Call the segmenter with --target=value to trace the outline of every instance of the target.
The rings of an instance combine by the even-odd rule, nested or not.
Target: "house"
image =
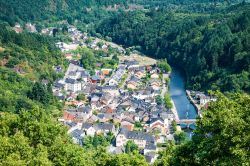
[[[102,95],[100,99],[100,102],[105,105],[108,105],[111,101],[113,97],[110,93],[106,92],[104,93],[102,93]]]
[[[118,65],[118,69],[115,73],[110,79],[108,83],[109,83],[109,85],[113,86],[118,85],[118,84],[120,81],[122,77],[125,73],[126,72],[125,67],[125,66],[120,65],[119,67]]]
[[[85,107],[80,107],[76,109],[69,109],[66,111],[64,111],[64,113],[63,117],[64,121],[82,122],[85,122],[91,115],[92,117],[92,111],[90,107],[88,106],[83,106]]]
[[[150,81],[150,86],[151,86],[153,90],[159,90],[161,85],[161,83],[157,80],[155,79]]]
[[[22,33],[23,31],[23,30],[20,24],[16,24],[13,28],[16,33]]]
[[[143,89],[136,92],[133,96],[134,97],[141,100],[145,100],[146,99],[154,96],[153,90],[149,88],[145,89]]]
[[[150,129],[148,130],[154,133],[155,132],[162,135],[166,135],[167,133],[168,123],[168,119],[163,120],[162,118],[153,118],[150,120],[149,127],[148,129]]]
[[[107,92],[111,94],[113,96],[118,96],[119,95],[119,91],[117,86],[112,86],[107,85],[100,87],[100,90],[103,92]]]
[[[25,26],[25,27],[29,32],[33,33],[37,32],[35,25],[30,24],[32,23],[27,23]]]
[[[68,54],[64,54],[65,58],[69,60],[71,60],[73,58],[73,54],[67,53]]]
[[[109,121],[112,117],[112,115],[108,114],[99,113],[98,115],[97,113],[97,117],[99,122],[103,122],[104,123]]]
[[[82,115],[83,119],[82,117],[83,122],[90,118],[91,117],[93,113],[91,107],[89,106],[82,106],[84,107],[79,107],[77,108],[77,112],[81,112],[82,114]]]
[[[78,81],[74,79],[68,78],[65,80],[65,90],[67,91],[71,91],[76,92],[81,90],[82,89],[82,85],[81,82]]]
[[[152,70],[152,66],[148,65],[146,67],[146,71],[149,72]]]
[[[141,78],[145,76],[146,74],[145,75],[145,70],[138,70],[134,72],[134,75],[138,78],[140,79]]]
[[[155,72],[153,73],[149,76],[153,79],[158,79],[159,78],[159,74]]]
[[[153,136],[147,133],[138,131],[130,131],[125,128],[121,128],[116,138],[116,145],[117,147],[121,146],[125,146],[127,142],[127,141],[131,140],[135,142],[135,143],[140,149],[144,149],[147,145],[154,144],[155,146],[155,140]]]
[[[146,160],[149,164],[153,164],[157,158],[157,156],[156,152],[149,152],[145,154],[144,155]]]
[[[98,75],[95,75],[91,77],[91,81],[93,84],[100,83],[101,79]]]
[[[85,135],[90,136],[94,136],[96,132],[96,130],[94,126],[92,125],[94,124],[88,123],[83,123],[82,125],[82,129],[85,134]]]
[[[94,84],[89,83],[85,84],[82,88],[83,93],[87,95],[91,95],[89,94],[96,92],[96,85]]]
[[[109,123],[99,123],[95,125],[97,135],[98,134],[105,133],[110,133],[108,132],[115,133],[115,126],[113,124]]]
[[[110,86],[114,86],[118,85],[119,82],[118,81],[120,80],[113,77],[108,81],[110,82],[108,82]]]
[[[110,75],[110,74],[112,71],[112,69],[101,69],[101,72],[105,75]]]
[[[83,131],[78,129],[73,130],[70,134],[72,136],[73,142],[76,144],[80,144],[78,145],[82,146],[82,140],[84,136],[85,135]]]
[[[139,78],[135,77],[136,76],[131,76],[130,80],[128,80],[126,84],[128,89],[136,89],[139,81],[140,81]]]
[[[154,144],[147,144],[143,150],[143,154],[145,155],[151,152],[155,152],[156,150],[156,145]]]
[[[128,81],[126,85],[128,89],[132,89],[133,90],[137,88],[137,82],[131,80],[129,81]]]
[[[122,128],[125,128],[129,130],[129,131],[133,131],[134,127],[134,122],[128,119],[123,119],[120,124]]]
[[[96,134],[106,134],[110,132],[113,133],[115,133],[115,126],[113,124],[109,123],[99,123],[95,124],[87,123],[83,123],[82,125],[82,129],[87,136],[94,136]]]
[[[124,60],[124,64],[126,65],[128,69],[132,67],[138,67],[139,66],[139,62],[133,59],[134,60]]]

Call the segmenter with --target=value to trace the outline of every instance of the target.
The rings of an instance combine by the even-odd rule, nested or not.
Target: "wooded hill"
[[[250,4],[240,4],[220,11],[219,13],[214,13],[210,14],[206,13],[170,12],[166,10],[162,10],[146,12],[137,11],[126,13],[122,13],[106,20],[100,25],[97,31],[105,36],[111,37],[114,42],[127,46],[127,47],[137,45],[141,47],[141,51],[153,57],[160,58],[167,58],[169,62],[184,69],[187,75],[187,87],[195,90],[208,89],[226,91],[242,91],[250,92],[250,86],[249,78],[250,66]]]

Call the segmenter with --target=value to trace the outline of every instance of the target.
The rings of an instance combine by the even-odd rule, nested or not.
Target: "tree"
[[[156,98],[156,102],[158,105],[162,105],[163,104],[163,100],[161,96],[160,95],[156,96],[155,100]]]
[[[167,62],[167,60],[162,60],[160,61],[159,61],[157,65],[158,65],[158,66],[161,70],[162,72],[167,73],[165,72],[170,72],[171,71],[171,67],[170,66]]]
[[[82,56],[81,61],[82,64],[85,69],[94,69],[96,61],[96,59],[93,52],[89,49],[87,48],[81,48],[80,53],[81,51]]]
[[[180,144],[185,143],[188,139],[187,134],[185,132],[181,131],[176,131],[174,134],[174,138],[176,142],[176,144]]]
[[[249,120],[250,100],[250,96],[246,94],[230,94],[227,96],[217,92],[218,93],[213,94],[217,96],[217,102],[211,102],[206,110],[203,111],[203,117],[197,121],[197,127],[191,141],[182,145],[176,152],[176,161],[181,165],[191,164],[192,165],[248,165],[250,156],[249,149],[249,136],[250,125]]]
[[[40,83],[36,82],[32,88],[32,90],[28,92],[28,97],[33,100],[36,100],[40,102],[45,105],[48,105],[50,101],[50,96],[45,86]]]
[[[125,152],[128,153],[132,153],[133,151],[137,151],[138,149],[138,147],[133,141],[129,140],[126,145],[125,148]]]
[[[169,94],[165,94],[164,99],[164,103],[167,108],[172,108],[173,106],[172,101],[171,103],[171,98]]]
[[[76,99],[76,100],[81,101],[85,101],[86,100],[86,96],[83,94],[78,94],[77,98]]]

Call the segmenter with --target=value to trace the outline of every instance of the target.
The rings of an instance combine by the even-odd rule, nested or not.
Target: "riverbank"
[[[171,73],[170,86],[169,91],[170,95],[173,105],[174,106],[172,110],[178,120],[187,119],[196,119],[197,115],[197,113],[196,109],[192,103],[190,102],[186,93],[185,84],[185,80],[183,74],[178,69],[174,68],[173,68]]]
[[[189,100],[193,105],[197,112],[199,117],[201,117],[202,116],[201,111],[201,110],[200,106],[197,105],[191,96],[191,94],[189,90],[186,90],[186,93]]]
[[[177,110],[174,103],[172,99],[171,98],[171,102],[173,107],[172,106],[171,110],[173,113],[175,117],[175,120],[178,121],[180,120],[179,117]]]

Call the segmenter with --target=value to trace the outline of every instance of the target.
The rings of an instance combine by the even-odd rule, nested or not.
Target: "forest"
[[[104,21],[98,28],[97,32],[105,36],[111,37],[114,42],[119,43],[128,47],[134,45],[138,45],[143,52],[150,56],[157,58],[167,58],[170,63],[175,66],[182,67],[185,71],[187,75],[187,87],[196,90],[219,90],[224,92],[229,91],[240,91],[249,92],[250,88],[249,80],[250,62],[250,40],[249,32],[250,24],[250,5],[239,4],[240,5],[229,8],[213,14],[203,13],[168,12],[167,10],[153,10],[149,12],[136,11],[127,13],[121,13]]]
[[[126,145],[125,154],[114,155],[107,153],[105,146],[113,139],[113,135],[88,137],[82,147],[74,144],[67,133],[67,129],[56,120],[61,113],[63,103],[58,102],[52,95],[51,83],[63,75],[54,71],[52,67],[60,65],[63,69],[67,66],[61,53],[56,47],[54,38],[26,32],[19,34],[15,33],[11,28],[16,22],[23,24],[30,21],[37,23],[49,20],[52,22],[64,19],[73,24],[75,20],[79,20],[79,26],[85,29],[87,25],[92,24],[90,30],[93,35],[109,36],[115,42],[127,47],[134,46],[146,54],[159,59],[166,59],[174,66],[181,67],[186,71],[188,88],[199,90],[218,90],[229,93],[212,92],[218,100],[209,104],[207,108],[203,110],[203,118],[197,120],[197,127],[191,140],[177,135],[177,141],[167,142],[166,149],[162,151],[153,165],[157,166],[204,165],[249,165],[250,121],[249,122],[250,99],[249,95],[250,87],[249,75],[250,71],[250,5],[244,3],[227,7],[215,8],[213,3],[206,4],[207,0],[197,1],[175,1],[133,0],[129,1],[121,0],[36,0],[24,0],[20,1],[14,0],[0,0],[0,130],[0,165],[58,165],[127,166],[148,165],[144,157],[138,153],[138,149],[131,141]],[[107,11],[104,7],[116,4],[127,6],[129,2],[143,6],[148,10],[122,11]],[[86,62],[96,61],[95,57],[87,60],[83,55],[82,62],[88,69],[93,67]],[[116,59],[106,65],[116,65]],[[88,50],[77,50],[89,55]],[[160,65],[170,71],[170,66]],[[157,6],[163,7],[155,10]]]

